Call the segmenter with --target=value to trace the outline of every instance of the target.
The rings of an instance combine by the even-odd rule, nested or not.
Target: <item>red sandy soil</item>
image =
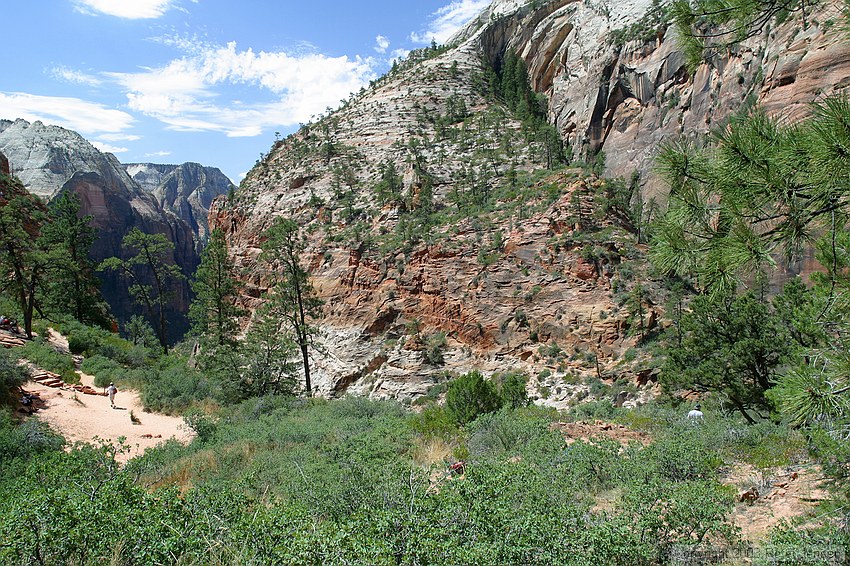
[[[592,423],[581,421],[568,423],[560,422],[551,424],[552,428],[561,432],[568,445],[578,440],[589,441],[596,438],[602,438],[614,440],[625,446],[634,441],[645,446],[650,443],[651,437],[646,433],[631,429],[624,425],[609,423],[599,420]]]
[[[25,392],[36,395],[38,399],[33,405],[38,409],[34,414],[47,423],[71,444],[78,442],[96,443],[101,440],[116,443],[120,437],[124,437],[130,450],[118,453],[116,459],[123,462],[172,437],[182,442],[189,442],[194,434],[184,426],[182,418],[145,412],[137,391],[120,388],[115,398],[115,408],[111,408],[108,396],[83,394],[68,388],[52,388],[30,380],[24,387]],[[48,341],[58,350],[67,352],[67,340],[56,332],[49,331]],[[80,372],[81,384],[92,386],[95,377]],[[138,420],[136,424],[131,419],[131,414]],[[98,392],[103,392],[103,388],[95,388]]]
[[[182,418],[144,412],[138,393],[132,390],[119,390],[115,398],[116,408],[111,408],[108,396],[82,394],[72,390],[47,387],[34,382],[28,382],[25,387],[26,392],[37,395],[44,404],[34,414],[65,437],[69,443],[82,442],[95,443],[102,439],[116,444],[120,436],[125,438],[130,451],[118,453],[117,459],[123,462],[172,437],[184,442],[191,440],[193,434],[184,426]],[[81,384],[93,386],[93,377],[81,373]],[[132,423],[131,414],[137,418],[139,424]]]
[[[754,486],[758,494],[758,499],[747,501],[738,501],[732,515],[733,522],[741,529],[742,538],[751,542],[759,542],[765,538],[771,529],[788,520],[803,517],[816,522],[818,513],[817,507],[820,502],[832,498],[825,487],[820,469],[816,466],[800,467],[793,470],[773,470],[767,482],[762,481],[763,474],[758,472],[753,466],[746,464],[738,464],[730,470],[723,482],[735,486],[742,494]]]

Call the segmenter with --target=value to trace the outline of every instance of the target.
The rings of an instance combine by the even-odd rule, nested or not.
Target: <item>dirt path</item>
[[[112,409],[108,396],[88,395],[65,389],[52,388],[30,381],[25,386],[26,391],[37,395],[46,406],[34,413],[72,443],[79,441],[92,442],[101,438],[115,443],[121,436],[125,437],[131,451],[119,455],[118,459],[123,462],[172,437],[187,443],[192,437],[192,433],[185,429],[181,418],[144,412],[138,393],[132,390],[120,390],[115,398],[116,408]],[[81,384],[93,386],[93,377],[81,373]],[[132,422],[130,413],[138,419],[138,424]]]

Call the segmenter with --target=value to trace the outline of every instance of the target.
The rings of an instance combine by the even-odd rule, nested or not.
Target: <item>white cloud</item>
[[[164,66],[135,73],[112,73],[108,75],[119,83],[126,91],[129,109],[157,118],[172,129],[186,131],[220,131],[231,137],[257,136],[267,127],[294,125],[339,104],[340,100],[357,91],[375,77],[372,59],[333,58],[313,53],[294,56],[281,52],[238,51],[235,42],[222,46],[206,46]],[[227,86],[246,86],[260,87],[271,95],[265,102],[245,103],[234,100],[223,100]]]
[[[99,13],[129,19],[144,19],[159,18],[173,6],[173,0],[74,0],[75,10],[88,15],[94,15]]]
[[[93,146],[102,152],[109,153],[123,153],[128,151],[128,148],[122,147],[113,146],[109,144],[95,140],[91,142]]]
[[[149,153],[147,153],[143,156],[148,157],[165,157],[171,155],[172,152],[168,151],[164,151],[162,150],[160,151],[153,152]]]
[[[387,49],[390,45],[390,41],[385,37],[380,35],[376,37],[376,44],[374,48],[375,51],[382,54],[386,52]]]
[[[443,44],[491,3],[491,0],[456,0],[432,13],[433,19],[426,30],[420,33],[413,32],[410,37],[412,41],[422,44],[427,44],[434,40],[439,44]]]
[[[50,74],[54,77],[60,80],[71,83],[88,86],[98,86],[102,82],[97,78],[66,67],[58,67],[51,69]]]
[[[391,62],[394,61],[406,58],[409,54],[411,50],[403,49],[397,49],[393,50],[391,54],[392,56],[390,60]]]
[[[98,139],[107,142],[130,141],[136,141],[142,138],[138,135],[122,134],[105,134],[98,136]]]
[[[8,93],[0,92],[0,117],[10,119],[22,118],[31,122],[36,120],[65,127],[86,135],[111,134],[119,133],[129,128],[135,120],[130,114],[76,98],[42,96],[24,93]]]

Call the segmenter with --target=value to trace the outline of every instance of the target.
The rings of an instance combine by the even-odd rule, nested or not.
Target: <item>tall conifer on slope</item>
[[[49,276],[45,282],[45,306],[52,314],[69,314],[82,323],[108,327],[111,323],[107,306],[100,293],[100,283],[94,272],[94,264],[89,257],[89,250],[97,238],[97,230],[91,226],[92,215],[80,216],[81,202],[79,196],[72,192],[66,192],[49,203],[49,220],[42,228],[40,236],[49,256]]]
[[[304,248],[304,241],[295,222],[289,219],[278,219],[264,234],[266,239],[262,246],[261,260],[268,266],[272,284],[267,300],[267,316],[286,321],[293,340],[300,351],[305,377],[305,391],[308,396],[312,395],[312,387],[309,360],[309,350],[313,345],[313,338],[318,330],[310,323],[321,315],[321,307],[323,303],[316,295],[309,280],[309,275],[300,262],[300,254]]]
[[[109,269],[118,271],[131,282],[130,293],[147,314],[154,327],[156,334],[164,353],[168,354],[168,326],[166,314],[166,308],[174,293],[174,284],[185,277],[178,266],[169,261],[175,245],[162,234],[147,234],[134,227],[122,240],[122,249],[130,256],[126,259],[115,257],[104,260],[100,265],[100,269]]]
[[[205,339],[215,346],[234,346],[237,342],[237,335],[239,331],[238,318],[246,314],[245,310],[238,306],[236,302],[242,288],[233,260],[229,257],[224,234],[221,229],[216,228],[212,232],[208,243],[201,255],[201,261],[192,280],[192,289],[196,296],[190,307],[189,316],[194,334]]]

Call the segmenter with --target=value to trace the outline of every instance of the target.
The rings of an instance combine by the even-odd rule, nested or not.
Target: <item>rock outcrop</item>
[[[638,296],[639,307],[625,308],[631,271],[643,248],[616,227],[589,235],[583,226],[587,218],[604,216],[601,184],[578,174],[553,176],[536,183],[533,172],[544,167],[546,148],[488,92],[488,80],[511,49],[526,62],[532,86],[548,98],[548,116],[567,143],[573,157],[603,158],[606,175],[640,180],[632,200],[664,199],[664,187],[652,176],[652,159],[661,141],[703,137],[743,107],[761,102],[769,112],[793,119],[803,115],[814,98],[850,85],[850,52],[827,25],[828,12],[810,20],[808,28],[789,21],[712,59],[691,75],[670,31],[661,23],[654,33],[633,38],[615,31],[640,22],[652,5],[650,0],[606,2],[497,0],[454,39],[451,49],[414,51],[407,61],[329,115],[276,143],[246,178],[232,200],[214,202],[209,221],[227,231],[231,254],[247,275],[246,306],[257,307],[266,285],[256,262],[263,231],[279,216],[295,217],[309,237],[304,260],[327,307],[321,323],[326,354],[315,359],[319,392],[333,397],[345,391],[411,400],[426,394],[450,372],[523,370],[533,377],[528,390],[559,406],[588,391],[573,386],[598,376],[631,375],[620,366],[621,358],[634,343],[635,315],[641,329],[658,321],[651,298]],[[385,184],[388,162],[400,174],[401,196],[387,199],[375,189]],[[431,337],[442,332],[448,335],[442,365],[426,357]],[[439,213],[437,217],[416,212],[431,207]]]
[[[840,8],[828,1],[821,12],[810,17],[806,28],[798,21],[788,21],[713,58],[690,75],[672,29],[660,22],[646,23],[657,31],[632,40],[611,34],[648,16],[651,0],[634,0],[606,3],[560,0],[517,6],[512,2],[493,2],[502,15],[486,25],[477,20],[456,36],[461,49],[472,43],[489,62],[496,63],[506,50],[513,50],[526,60],[534,89],[548,96],[550,118],[578,157],[604,151],[606,175],[627,177],[637,170],[643,177],[649,193],[656,196],[664,189],[651,179],[651,163],[658,144],[665,140],[703,137],[742,109],[760,103],[768,113],[793,121],[809,113],[811,103],[820,97],[844,90],[850,83],[850,42],[843,40],[841,28],[829,24],[840,18]]]
[[[216,197],[229,194],[237,187],[217,168],[189,162],[179,165],[167,165],[146,163],[130,164],[123,164],[124,169],[145,190],[154,195],[162,208],[171,212],[188,223],[194,235],[196,249],[199,254],[209,237],[208,216],[211,203]]]
[[[80,196],[82,206],[81,213],[93,215],[93,223],[100,235],[91,250],[92,260],[99,261],[109,257],[122,255],[121,240],[134,227],[148,233],[165,234],[175,245],[173,260],[188,275],[192,273],[199,262],[192,231],[188,224],[162,208],[155,197],[141,188],[128,174],[112,154],[100,152],[78,134],[60,127],[19,121],[0,121],[0,151],[8,157],[12,173],[21,179],[28,191],[46,200],[68,190]],[[126,320],[134,311],[129,295],[127,282],[116,274],[104,273],[102,291],[114,314],[121,320]],[[183,282],[177,291],[170,316],[173,337],[181,336],[186,329],[185,315],[189,302],[189,285]]]

